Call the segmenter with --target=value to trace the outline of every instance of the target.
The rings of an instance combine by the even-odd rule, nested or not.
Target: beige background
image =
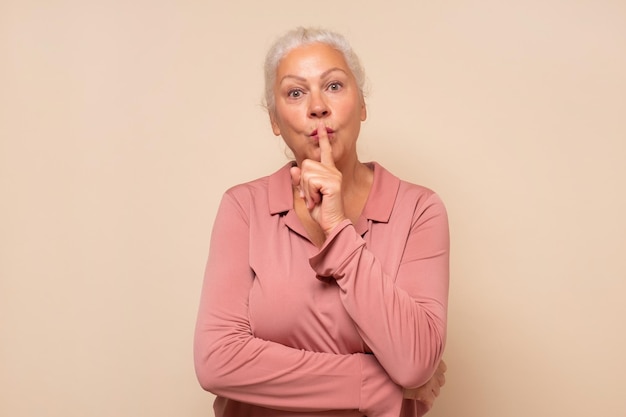
[[[626,416],[626,255],[626,120],[626,4],[623,0],[431,1],[164,1],[70,1],[0,0],[0,415],[10,417],[144,417],[211,416],[211,397],[196,384],[191,353],[193,326],[212,222],[221,194],[228,186],[272,172],[286,161],[281,141],[273,136],[261,106],[263,56],[272,39],[294,25],[322,25],[345,33],[361,56],[370,80],[369,115],[360,142],[362,160],[376,159],[403,178],[432,187],[442,195],[449,210],[452,234],[452,260],[447,385],[431,417]]]

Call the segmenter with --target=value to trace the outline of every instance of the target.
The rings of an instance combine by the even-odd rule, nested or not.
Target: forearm
[[[335,280],[341,289],[341,299],[345,309],[350,315],[364,340],[394,381],[405,387],[416,387],[426,382],[434,372],[441,358],[445,344],[448,277],[448,242],[447,219],[440,209],[428,222],[428,228],[418,221],[406,230],[406,236],[394,235],[394,239],[406,239],[402,260],[393,276],[384,270],[382,263],[366,246],[365,242],[349,223],[345,223],[330,236],[320,253],[311,259],[311,264],[318,274]]]
[[[380,265],[365,247],[354,255],[360,259],[354,261],[358,270],[346,275],[346,279],[337,281],[342,290],[341,297],[343,305],[354,321],[362,337],[395,382],[405,387],[416,387],[422,385],[432,376],[443,354],[445,343],[446,328],[444,307],[439,301],[422,298],[415,298],[404,289],[395,284],[391,278],[385,274]]]
[[[308,352],[290,348],[274,343],[242,335],[218,335],[219,331],[204,330],[196,336],[195,351],[195,365],[198,378],[202,387],[212,393],[239,401],[265,407],[290,411],[323,411],[333,409],[355,409],[359,408],[361,379],[359,358],[353,355],[337,355]]]
[[[242,402],[279,410],[317,412],[329,410],[363,410],[376,416],[376,410],[393,410],[400,407],[401,388],[393,383],[373,355],[361,354],[341,355],[306,351],[292,348],[234,331],[227,330],[221,326],[202,326],[196,331],[195,352],[195,365],[198,378],[203,388],[218,395]]]

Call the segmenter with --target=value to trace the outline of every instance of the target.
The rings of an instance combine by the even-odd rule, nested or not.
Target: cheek
[[[301,117],[300,113],[297,108],[291,107],[286,109],[281,109],[280,113],[277,116],[277,120],[279,120],[280,124],[283,129],[291,129],[297,126]]]
[[[346,114],[349,114],[350,122],[352,123],[359,124],[364,120],[363,115],[363,107],[359,106],[352,106],[348,109],[346,109]]]
[[[362,102],[359,97],[352,97],[347,100],[337,100],[335,103],[335,109],[342,114],[356,118],[360,118],[363,109]]]

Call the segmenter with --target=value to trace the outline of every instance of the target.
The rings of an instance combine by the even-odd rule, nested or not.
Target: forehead
[[[323,43],[314,43],[295,48],[285,55],[277,67],[277,80],[279,81],[284,75],[293,75],[306,78],[313,77],[322,73],[331,68],[339,68],[351,75],[351,72],[342,53],[333,47]]]

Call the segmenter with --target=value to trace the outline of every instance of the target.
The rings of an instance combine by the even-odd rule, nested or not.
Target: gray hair
[[[349,68],[354,76],[362,98],[364,94],[365,74],[359,59],[348,42],[345,37],[338,33],[323,29],[299,27],[286,33],[277,39],[269,50],[266,56],[264,68],[265,76],[265,106],[268,111],[272,112],[275,107],[275,99],[273,90],[276,79],[276,72],[281,60],[292,50],[298,47],[314,43],[322,43],[330,46],[341,52]]]

